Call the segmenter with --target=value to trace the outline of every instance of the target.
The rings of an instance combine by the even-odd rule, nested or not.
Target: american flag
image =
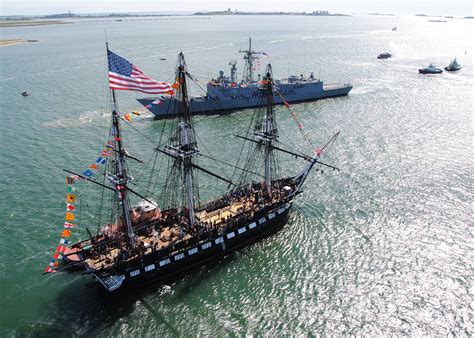
[[[149,94],[173,94],[173,89],[169,83],[165,82],[159,82],[150,78],[144,74],[134,65],[125,59],[110,51],[108,51],[109,79],[109,85],[111,89],[118,90],[123,90],[138,91]]]

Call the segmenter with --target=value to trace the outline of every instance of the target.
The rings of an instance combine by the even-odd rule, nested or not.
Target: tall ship
[[[206,87],[206,92],[201,95],[190,96],[189,101],[190,114],[220,114],[242,109],[258,107],[263,104],[261,97],[262,78],[260,74],[255,74],[257,64],[262,57],[267,57],[267,53],[253,50],[251,38],[249,38],[249,45],[247,50],[241,50],[245,64],[242,79],[238,81],[237,74],[237,61],[230,61],[230,76],[225,76],[224,71],[220,71],[218,77],[209,81]],[[283,95],[288,103],[293,103],[318,100],[322,99],[347,95],[352,90],[352,85],[345,83],[333,83],[325,84],[311,72],[310,75],[291,76],[287,78],[274,80],[274,84]],[[169,95],[165,95],[158,97],[146,97],[137,100],[158,118],[167,118],[176,114],[180,105],[176,97]],[[284,104],[283,100],[279,97],[275,97],[273,104]]]
[[[259,87],[260,99],[263,107],[256,110],[246,133],[238,136],[243,143],[239,163],[235,165],[220,161],[234,169],[235,180],[209,170],[197,162],[198,157],[215,160],[216,154],[207,154],[202,149],[193,122],[188,93],[188,72],[183,53],[179,53],[175,81],[178,85],[173,96],[178,104],[178,113],[171,124],[166,142],[159,141],[163,134],[158,136],[150,163],[156,163],[156,158],[166,158],[168,169],[152,167],[147,173],[150,177],[139,180],[148,182],[145,186],[134,183],[130,162],[143,162],[127,151],[125,129],[131,117],[119,111],[114,88],[111,96],[113,100],[109,138],[98,162],[82,173],[69,171],[66,219],[60,243],[46,272],[82,270],[108,291],[113,291],[132,284],[148,281],[158,282],[172,278],[178,274],[224,256],[233,251],[258,241],[281,229],[288,220],[294,199],[302,192],[303,185],[313,167],[338,169],[321,161],[321,155],[336,138],[336,134],[312,156],[284,148],[280,142],[274,105],[275,94],[279,94],[269,65]],[[75,216],[77,185],[88,184],[98,189],[96,202],[98,211],[96,219],[102,222],[94,234],[87,226],[88,238],[77,243],[69,243],[70,230],[78,227]],[[223,194],[206,202],[201,201],[198,173],[223,181],[227,187]],[[299,172],[285,173],[278,164],[278,155],[296,157],[304,162]],[[111,69],[136,68],[124,59],[109,51],[109,78],[112,85]],[[123,88],[123,77],[119,85]]]

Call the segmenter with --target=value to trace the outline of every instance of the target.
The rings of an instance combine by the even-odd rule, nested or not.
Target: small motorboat
[[[377,58],[380,59],[387,59],[392,57],[393,56],[389,53],[382,53],[378,55]]]
[[[457,71],[461,69],[461,65],[457,62],[456,57],[449,65],[444,68],[447,71]]]
[[[27,91],[23,91],[22,93],[21,91],[21,95],[25,97],[30,95],[29,94]]]
[[[424,74],[439,74],[443,72],[444,71],[438,68],[433,64],[430,64],[428,67],[419,69],[419,73]]]
[[[393,27],[392,30],[393,31],[397,31],[397,27]]]
[[[164,57],[160,57],[159,60],[164,61],[167,59]]]

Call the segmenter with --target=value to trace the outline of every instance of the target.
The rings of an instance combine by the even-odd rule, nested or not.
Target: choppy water
[[[140,336],[256,334],[283,335],[303,334],[434,335],[472,335],[474,318],[473,279],[474,243],[472,215],[473,187],[473,21],[455,20],[444,23],[429,23],[423,18],[370,17],[330,18],[282,17],[215,17],[209,20],[92,22],[67,25],[0,29],[1,37],[40,39],[38,43],[1,48],[0,66],[1,114],[0,131],[0,215],[2,234],[0,240],[0,335],[68,336],[73,335],[127,335]],[[271,53],[275,76],[314,71],[326,82],[351,82],[355,87],[348,97],[298,105],[294,109],[314,142],[321,144],[339,129],[342,135],[326,159],[344,169],[343,173],[314,174],[295,205],[291,220],[282,232],[198,273],[186,276],[171,285],[140,288],[135,295],[111,298],[99,291],[86,275],[40,275],[58,241],[63,214],[64,168],[79,170],[94,160],[105,134],[107,124],[104,41],[104,27],[112,49],[160,80],[171,77],[177,51],[184,50],[190,70],[203,80],[226,68],[229,60],[241,57],[236,53],[252,35],[256,48]],[[251,119],[250,110],[226,116],[196,118],[196,130],[209,149],[222,157],[235,154],[239,146],[232,136]],[[430,76],[420,76],[416,69],[431,62],[444,67],[455,55],[463,66],[461,72]],[[144,116],[135,123],[138,131],[157,140],[163,123]],[[222,192],[223,186],[201,175],[202,195],[207,198]],[[147,156],[150,145],[131,132],[129,147],[141,156]],[[289,114],[279,107],[279,128],[291,136],[295,129]],[[130,93],[119,94],[122,110],[135,109],[137,95]],[[282,169],[295,172],[293,159],[283,158]],[[374,57],[385,50],[393,53],[394,59],[381,61]],[[25,89],[32,93],[27,99],[18,94]],[[82,227],[74,239],[87,236]],[[168,57],[166,62],[157,61],[159,56]]]

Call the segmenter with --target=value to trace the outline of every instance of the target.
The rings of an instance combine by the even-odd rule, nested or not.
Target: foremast
[[[130,249],[135,249],[136,243],[136,238],[133,231],[130,213],[130,203],[128,198],[127,187],[128,182],[133,178],[128,175],[125,157],[125,152],[122,141],[122,137],[120,125],[120,116],[118,111],[115,91],[111,89],[113,103],[112,118],[112,127],[111,134],[113,138],[112,144],[113,144],[114,161],[113,174],[108,173],[107,177],[114,187],[124,223],[125,223],[127,244]],[[107,53],[109,53],[108,44],[106,44]]]
[[[194,174],[193,169],[194,167],[193,158],[199,153],[191,121],[186,76],[187,78],[187,69],[183,53],[181,52],[178,57],[178,63],[176,77],[176,82],[178,85],[176,96],[179,102],[178,117],[178,126],[176,138],[177,143],[165,146],[164,152],[174,158],[181,170],[186,197],[189,221],[189,224],[192,228],[196,223],[194,200]]]
[[[112,114],[113,125],[112,128],[112,134],[114,137],[114,153],[115,175],[110,175],[109,179],[114,186],[119,204],[122,212],[123,220],[126,226],[127,244],[133,250],[135,247],[135,235],[133,231],[130,214],[130,205],[127,190],[127,184],[132,178],[128,175],[125,163],[125,159],[120,127],[120,119],[116,104],[115,92],[112,89],[112,94],[114,106]]]

